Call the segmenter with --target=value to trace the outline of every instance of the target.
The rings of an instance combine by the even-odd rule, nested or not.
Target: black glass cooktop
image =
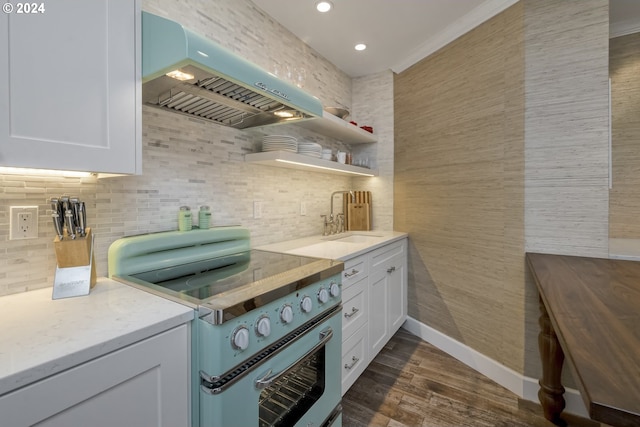
[[[169,293],[183,295],[199,300],[206,300],[212,297],[251,283],[286,272],[299,267],[319,261],[315,258],[255,250],[251,250],[223,257],[216,258],[130,275],[134,281],[152,284],[156,290],[163,289]]]

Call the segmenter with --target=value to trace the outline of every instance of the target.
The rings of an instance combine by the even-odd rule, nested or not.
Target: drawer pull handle
[[[345,363],[344,368],[348,370],[352,369],[358,362],[359,360],[360,359],[354,356],[352,358],[352,363],[350,364],[346,364]]]
[[[391,273],[395,271],[397,269],[395,268],[397,267],[393,266],[387,269],[387,273]]]
[[[349,273],[345,272],[344,275],[345,278],[349,278],[353,276],[358,274],[359,272],[358,270],[352,269],[351,273]]]
[[[358,308],[354,307],[352,307],[352,309],[350,313],[344,313],[344,317],[346,318],[350,318],[356,314],[359,310]]]

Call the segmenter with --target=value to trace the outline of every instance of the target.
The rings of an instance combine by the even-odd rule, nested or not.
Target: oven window
[[[323,346],[319,351],[311,355],[294,366],[284,375],[275,382],[261,392],[259,400],[259,409],[260,427],[292,426],[319,400],[323,393],[325,386],[325,347]]]

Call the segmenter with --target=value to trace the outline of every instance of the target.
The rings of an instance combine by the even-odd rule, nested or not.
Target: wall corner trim
[[[467,14],[454,22],[442,31],[419,46],[402,61],[392,67],[392,71],[399,73],[405,70],[448,44],[509,7],[521,0],[487,0]]]
[[[539,389],[538,380],[533,378],[527,377],[511,369],[454,339],[408,316],[402,328],[428,342],[468,366],[506,388],[521,398],[530,401],[539,403],[537,395]],[[566,403],[565,411],[581,417],[589,419],[588,413],[578,390],[567,388],[564,395]]]
[[[614,38],[628,35],[640,32],[640,22],[633,20],[629,20],[618,23],[610,24],[610,31],[609,38]]]

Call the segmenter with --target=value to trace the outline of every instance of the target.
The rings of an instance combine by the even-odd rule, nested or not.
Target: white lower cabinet
[[[388,325],[388,312],[387,308],[388,294],[389,287],[386,273],[374,275],[370,277],[370,302],[371,312],[376,314],[369,317],[369,334],[371,349],[372,353],[377,354],[384,346],[390,337]]]
[[[124,426],[149,427],[188,427],[190,415],[189,394],[189,382],[188,325],[183,325],[85,363],[0,397],[1,424],[14,427],[30,426],[53,427],[84,426],[101,427]]]
[[[359,329],[349,338],[342,343],[342,395],[344,395],[366,368],[369,362],[368,328],[364,325]]]
[[[407,239],[405,238],[381,247],[358,257],[345,261],[345,269],[343,275],[343,299],[342,392],[343,396],[368,365],[405,321],[407,316]]]
[[[358,275],[356,283],[350,283],[345,287],[343,282],[343,308],[342,331],[343,338],[342,351],[342,395],[346,392],[365,369],[368,363],[369,346],[368,341],[368,329],[367,322],[369,318],[369,287],[366,275]]]
[[[365,325],[369,317],[369,292],[368,279],[365,277],[358,282],[343,290],[343,305],[342,334],[345,338],[350,336],[363,325]]]
[[[370,311],[372,315],[370,321],[370,343],[373,353],[377,354],[385,345],[406,319],[407,313],[407,239],[389,244],[373,251],[370,255],[369,279],[370,285]]]

